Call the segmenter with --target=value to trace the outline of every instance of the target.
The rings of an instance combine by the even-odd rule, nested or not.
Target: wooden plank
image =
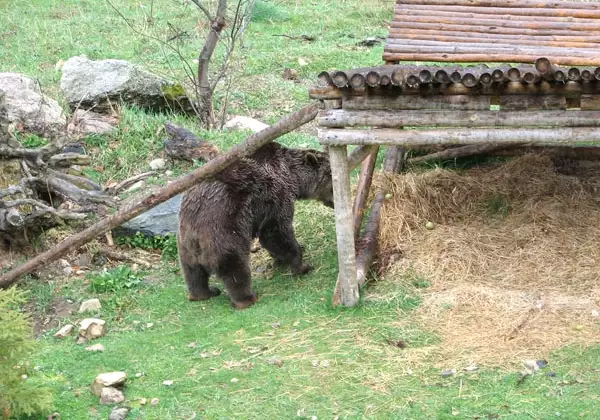
[[[600,95],[582,95],[580,101],[580,106],[581,110],[600,110]],[[592,112],[594,111],[589,111]]]
[[[502,110],[511,111],[556,110],[567,110],[567,104],[565,96],[554,95],[532,96],[522,96],[513,95],[511,96],[505,96],[499,97],[499,105]]]
[[[356,194],[353,207],[353,220],[355,241],[358,239],[363,218],[365,205],[368,197],[372,181],[377,155],[379,150],[379,146],[374,146],[374,148],[367,158],[363,161],[359,177]]]
[[[552,23],[557,22],[574,24],[581,23],[587,23],[600,24],[600,10],[595,12],[595,17],[574,16],[565,14],[561,15],[556,13],[547,15],[542,18],[531,14],[513,13],[513,11],[520,9],[507,8],[498,13],[493,14],[487,13],[481,13],[486,9],[469,7],[470,8],[462,8],[454,7],[449,10],[438,7],[423,7],[411,8],[409,4],[395,9],[395,18],[399,18],[402,16],[429,16],[431,15],[448,20],[462,21],[465,19],[477,19],[482,20],[491,19],[505,21],[509,20],[518,22],[525,21],[532,21],[537,23],[544,22]],[[435,13],[431,12],[435,9]]]
[[[449,0],[398,0],[398,7],[407,4],[412,4],[421,6],[436,5],[461,6],[482,7],[524,8],[545,9],[550,9],[561,10],[567,12],[571,10],[600,10],[600,4],[593,2],[558,1],[538,0]]]
[[[319,141],[324,145],[379,145],[383,144],[405,146],[419,146],[455,144],[459,145],[492,143],[505,144],[528,143],[540,143],[562,145],[573,143],[600,142],[600,128],[593,127],[559,128],[476,128],[462,129],[458,128],[423,130],[404,130],[382,129],[358,130],[328,129],[320,129],[318,133]]]
[[[359,300],[359,291],[356,274],[355,248],[352,209],[352,200],[348,167],[346,146],[330,146],[329,153],[331,166],[334,195],[336,228],[339,272],[339,279],[341,291],[340,302],[343,305],[348,307],[355,306]]]
[[[508,111],[475,111],[403,110],[394,111],[390,110],[356,110],[340,109],[336,110],[321,111],[317,117],[318,126],[331,128],[360,127],[398,128],[405,127],[433,127],[437,126],[450,127],[508,127],[512,126],[521,127],[568,127],[591,126],[600,127],[600,111],[568,111],[564,110],[556,111],[530,111],[526,112]],[[595,98],[596,103],[600,103],[600,95],[587,95],[588,99]]]
[[[487,53],[454,53],[434,51],[417,53],[413,51],[389,51],[385,50],[383,56],[383,60],[396,62],[409,61],[454,62],[510,62],[533,63],[539,56],[544,55],[543,50],[536,54],[523,54],[497,53],[493,54]],[[596,57],[575,57],[553,56],[553,62],[559,65],[582,66],[595,66],[600,65],[600,60]]]
[[[366,157],[370,155],[377,146],[359,146],[352,151],[348,156],[348,166],[349,172],[353,171],[355,168],[363,162]]]
[[[496,7],[490,6],[476,6],[463,3],[461,5],[427,4],[423,3],[415,4],[411,4],[405,3],[396,7],[406,10],[421,10],[425,9],[431,13],[444,12],[455,12],[474,13],[494,15],[530,16],[559,17],[586,18],[600,18],[600,10],[584,9],[573,9],[555,8],[547,7],[543,8],[527,7],[506,7],[506,5],[501,5]]]
[[[413,95],[387,97],[379,96],[363,96],[349,98],[344,100],[342,105],[343,109],[354,110],[381,110],[400,109],[409,110],[432,109],[463,110],[490,110],[490,96],[476,96],[458,95],[438,96],[424,97]]]

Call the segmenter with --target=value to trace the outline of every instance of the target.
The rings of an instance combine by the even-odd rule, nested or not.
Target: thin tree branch
[[[209,10],[198,0],[190,0],[204,13],[208,20],[212,22],[215,18],[211,15]]]

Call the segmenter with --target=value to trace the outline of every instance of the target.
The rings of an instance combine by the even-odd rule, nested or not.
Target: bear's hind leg
[[[242,255],[232,252],[220,259],[217,269],[217,274],[223,281],[234,306],[239,309],[244,309],[250,306],[257,301],[256,295],[252,289],[251,284],[251,269],[248,255]]]
[[[205,300],[219,295],[221,291],[217,288],[209,286],[209,272],[205,267],[200,264],[194,264],[194,265],[182,263],[181,264],[182,269],[189,293],[188,297],[190,301],[196,301]]]
[[[297,241],[294,234],[293,227],[291,223],[281,226],[278,222],[274,221],[264,225],[259,234],[260,243],[279,264],[286,264],[291,266],[292,272],[295,275],[305,274],[312,270],[311,266],[303,263],[303,255],[302,248]]]

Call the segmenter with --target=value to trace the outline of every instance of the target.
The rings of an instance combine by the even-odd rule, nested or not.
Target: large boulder
[[[2,119],[22,131],[38,134],[42,136],[51,136],[66,129],[66,118],[62,109],[56,101],[46,96],[42,92],[38,82],[22,74],[16,73],[0,73],[0,108],[2,108]]]
[[[179,218],[179,211],[182,198],[182,193],[160,204],[146,212],[125,223],[118,228],[114,230],[115,236],[132,236],[139,232],[148,236],[154,236],[158,235],[163,236],[169,234],[176,234],[178,230]]]
[[[187,113],[194,111],[181,85],[168,81],[124,60],[110,59],[95,61],[91,60],[85,56],[76,56],[70,58],[64,63],[60,85],[69,104],[72,109],[80,108],[87,109],[93,108],[97,111],[106,112],[111,110],[111,104],[122,102],[148,109],[158,111],[168,109],[183,111]]]

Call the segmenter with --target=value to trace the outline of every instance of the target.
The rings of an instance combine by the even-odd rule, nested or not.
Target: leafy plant
[[[99,274],[93,274],[89,276],[91,290],[98,293],[117,292],[124,289],[131,289],[139,286],[142,282],[142,278],[128,266],[121,265],[113,269],[105,271]]]
[[[29,149],[33,149],[45,146],[49,143],[48,140],[45,139],[36,135],[30,135],[20,141],[22,142],[23,147]]]
[[[161,250],[163,260],[168,261],[175,261],[178,257],[178,252],[176,236],[172,234],[149,236],[145,235],[138,231],[133,237],[121,237],[116,240],[117,244],[129,246],[133,248],[137,248],[147,250]]]
[[[25,293],[14,287],[7,290],[0,290],[0,417],[8,419],[12,416],[30,416],[50,410],[52,403],[52,396],[49,389],[42,387],[28,379],[25,361],[30,355],[34,347],[29,316],[18,309],[25,301]]]

